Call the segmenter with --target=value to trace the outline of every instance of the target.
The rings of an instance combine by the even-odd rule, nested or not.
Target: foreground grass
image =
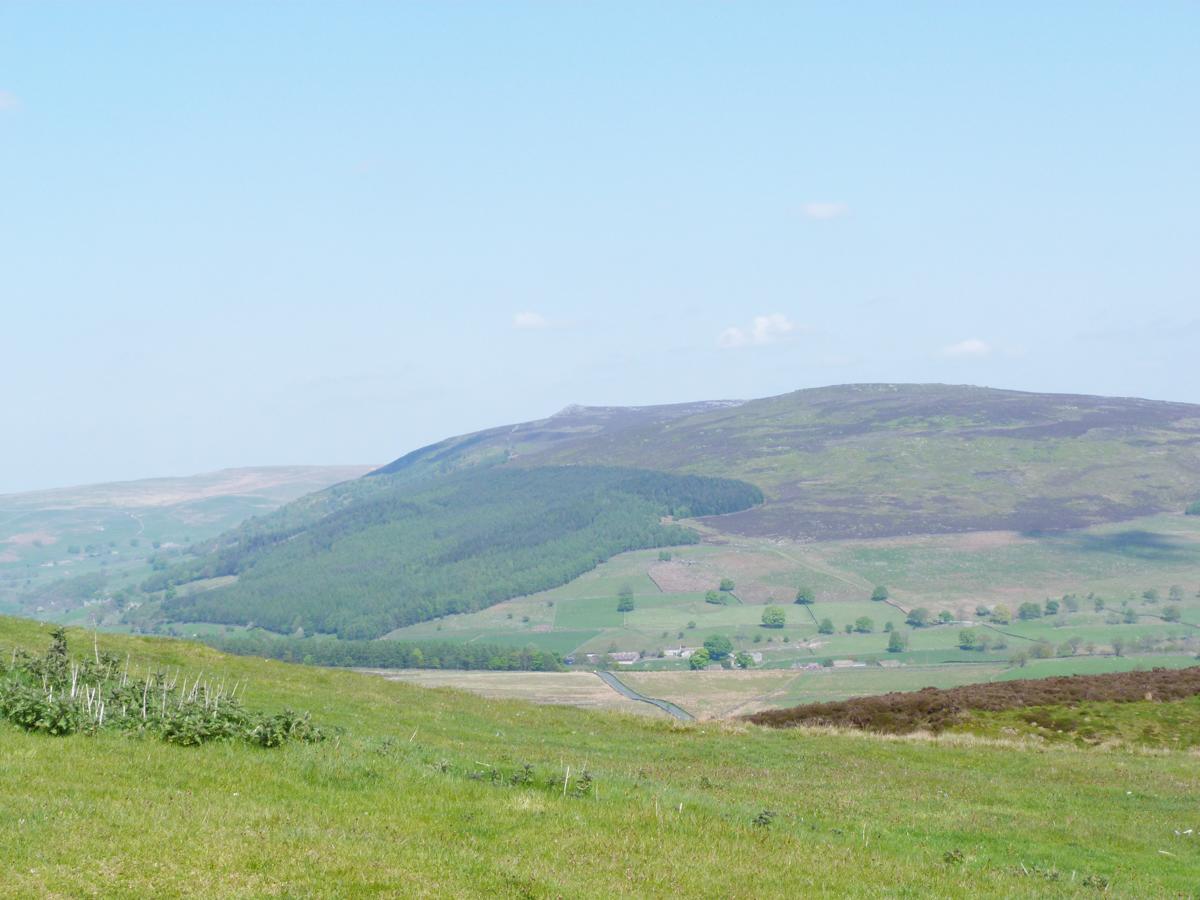
[[[481,699],[451,691],[429,691],[364,675],[233,657],[181,643],[101,635],[101,647],[132,655],[135,665],[181,666],[249,680],[247,705],[308,708],[320,725],[344,730],[325,744],[268,750],[221,744],[189,749],[112,735],[48,738],[0,724],[1,893],[10,896],[304,896],[644,896],[699,892],[712,896],[852,895],[957,896],[1080,895],[1107,889],[1118,896],[1192,895],[1199,887],[1200,839],[1179,833],[1195,827],[1200,778],[1195,756],[1176,751],[1153,755],[1051,746],[1034,749],[970,739],[894,740],[830,733],[674,725],[636,717]],[[45,647],[45,626],[0,618],[0,646]],[[533,766],[532,784],[510,783],[525,763]],[[577,776],[585,768],[593,778],[591,789],[581,790]],[[74,634],[77,652],[89,640]]]
[[[1057,743],[1068,742],[1083,746],[1115,742],[1134,747],[1188,749],[1200,747],[1200,695],[1186,699],[1169,702],[1089,702],[1070,707],[1030,707],[991,712],[972,711],[964,722],[952,730],[988,737],[1023,736]]]

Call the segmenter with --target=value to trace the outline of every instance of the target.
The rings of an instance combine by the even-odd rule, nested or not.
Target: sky
[[[854,382],[941,382],[1200,402],[1200,3],[705,3],[699,2],[61,3],[0,1],[0,492],[269,464],[380,463],[451,434],[543,417],[569,404],[628,405],[772,395],[807,387]]]

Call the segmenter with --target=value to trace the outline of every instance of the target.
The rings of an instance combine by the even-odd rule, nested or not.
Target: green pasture
[[[131,666],[244,682],[248,707],[304,709],[336,736],[318,745],[290,745],[273,750],[220,742],[191,749],[112,733],[53,738],[0,723],[0,813],[6,825],[0,852],[4,896],[372,896],[539,897],[708,895],[717,896],[1190,896],[1196,888],[1200,843],[1180,832],[1195,825],[1200,779],[1194,757],[1180,751],[1140,753],[984,742],[969,736],[926,740],[675,722],[479,698],[447,689],[429,690],[360,674],[230,657],[185,642],[100,634],[100,648],[129,657]],[[0,619],[0,647],[42,650],[48,639],[45,625]],[[89,649],[91,635],[74,631],[69,638],[77,651]],[[862,677],[847,688],[861,693],[879,686]]]

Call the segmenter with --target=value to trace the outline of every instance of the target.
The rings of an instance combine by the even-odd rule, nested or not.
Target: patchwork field
[[[658,551],[624,553],[565,586],[465,615],[448,617],[392,632],[392,638],[529,644],[594,662],[615,651],[635,651],[643,656],[622,674],[648,687],[649,671],[688,669],[686,660],[658,653],[698,647],[713,634],[727,636],[736,650],[762,654],[755,671],[825,663],[825,672],[781,676],[779,684],[723,680],[730,672],[680,672],[649,693],[707,714],[899,689],[953,685],[1005,677],[1033,670],[1058,673],[1113,671],[1131,667],[1175,664],[1200,652],[1200,517],[1163,515],[1059,535],[988,533],[812,543],[735,538],[709,529],[702,545]],[[950,617],[949,623],[917,628],[906,625],[907,613],[918,606]],[[763,628],[762,611],[770,603],[783,607],[787,618],[782,628]],[[963,630],[987,636],[987,650],[961,648]],[[833,658],[868,663],[870,669],[828,670]],[[904,635],[904,650],[888,653],[888,626]],[[816,602],[804,606],[791,602],[801,585],[812,589]],[[718,604],[706,601],[724,578],[734,583]],[[1039,604],[1038,617],[1022,620],[1018,612],[1023,603]],[[621,591],[632,592],[633,611],[618,612]],[[887,602],[870,600],[875,585],[888,586]],[[999,624],[989,611],[1006,606],[1011,621]],[[847,631],[866,617],[871,631]],[[897,663],[900,668],[878,669],[881,660]],[[1058,611],[1047,615],[1047,600],[1059,603]],[[820,633],[827,618],[833,633]],[[709,679],[720,687],[701,688]]]
[[[432,670],[394,670],[362,669],[361,672],[425,688],[452,688],[469,692],[491,700],[512,699],[541,704],[567,705],[585,709],[610,710],[665,718],[665,713],[653,706],[627,698],[615,691],[590,672],[571,672],[553,673]]]

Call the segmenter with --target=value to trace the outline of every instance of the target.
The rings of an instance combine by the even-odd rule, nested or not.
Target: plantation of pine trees
[[[662,518],[720,514],[745,509],[763,500],[757,487],[734,480],[605,467],[497,468],[454,474],[429,483],[374,477],[322,500],[248,523],[193,561],[159,573],[145,587],[154,591],[204,578],[237,575],[237,581],[221,588],[172,597],[163,606],[172,620],[256,625],[278,633],[333,634],[350,641],[378,638],[395,628],[449,614],[471,612],[508,599],[562,585],[616,554],[630,550],[696,543],[696,532]]]

